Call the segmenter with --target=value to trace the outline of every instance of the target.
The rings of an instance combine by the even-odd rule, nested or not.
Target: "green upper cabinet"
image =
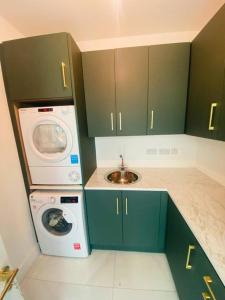
[[[116,50],[115,71],[116,69],[116,93],[117,115],[117,135],[146,135],[147,119],[147,108],[148,86],[148,47],[134,47],[132,48],[122,48]]]
[[[123,237],[124,245],[133,249],[141,250],[146,251],[158,251],[158,240],[160,221],[160,192],[151,192],[143,191],[139,192],[133,191],[125,191],[122,193],[123,197]]]
[[[40,99],[59,98],[72,97],[70,66],[68,47],[69,34],[65,33],[58,33],[56,34],[46,35],[20,39],[11,41],[3,42],[2,47],[3,69],[5,77],[5,83],[7,88],[8,100],[25,100]]]
[[[122,244],[122,203],[119,191],[86,191],[86,201],[87,211],[88,225],[90,241],[92,247],[110,247],[117,246]]]
[[[148,104],[148,134],[177,134],[184,133],[187,94],[188,78],[189,67],[190,45],[189,43],[180,43],[178,44],[170,44],[151,46],[149,48],[149,81]]]
[[[83,69],[85,90],[86,105],[88,124],[88,128],[89,136],[111,136],[116,135],[116,116],[115,93],[115,64],[114,60],[115,55],[114,50],[108,50],[104,51],[100,51],[86,52],[82,54]]]
[[[225,42],[224,38],[225,34],[225,4],[197,36],[192,43],[191,54],[190,79],[189,90],[189,96],[187,110],[187,115],[186,130],[188,134],[194,135],[207,138],[221,139],[225,139],[225,118],[220,116],[220,112],[225,109],[224,88],[224,72],[225,50]]]

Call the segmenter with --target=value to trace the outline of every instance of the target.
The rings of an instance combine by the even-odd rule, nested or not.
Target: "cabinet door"
[[[101,247],[101,248],[113,246],[117,246],[122,244],[122,208],[121,193],[117,191],[95,191],[86,191],[87,215],[88,221],[88,225],[90,240],[92,247]]]
[[[7,91],[9,100],[39,99],[72,97],[70,70],[68,51],[68,35],[65,33],[59,33],[15,40],[2,43],[3,57],[3,67],[6,78]]]
[[[201,299],[200,279],[196,271],[197,267],[196,264],[196,248],[198,247],[198,243],[187,225],[177,209],[171,199],[169,200],[168,207],[167,226],[166,249],[166,253],[167,257],[171,270],[177,290],[180,299],[184,300],[197,299]],[[188,261],[188,254],[189,246],[194,246],[195,249],[190,250],[190,257]],[[186,268],[187,262],[190,267]]]
[[[115,99],[115,75],[114,50],[108,50],[104,51],[100,51],[86,52],[82,54],[84,80],[85,92],[88,127],[89,136],[95,137],[96,136],[111,136],[116,135],[116,122]]]
[[[217,138],[219,126],[219,113],[222,105],[224,105],[223,93],[224,71],[225,47],[224,37],[225,35],[225,4],[204,28],[194,40],[192,43],[191,54],[190,79],[189,88],[189,96],[187,110],[187,117],[186,130],[188,134],[209,138]],[[215,103],[217,107],[211,106]]]
[[[158,239],[160,216],[160,192],[147,192],[143,191],[139,192],[133,191],[122,192],[123,200],[123,234],[124,246],[129,247],[133,250],[152,251],[157,251],[158,243]]]
[[[149,48],[149,82],[148,105],[148,134],[177,134],[184,133],[185,118],[188,82],[189,61],[190,43],[180,43],[178,44],[171,44],[151,46]]]
[[[117,135],[145,135],[147,126],[147,102],[148,80],[148,47],[136,47],[134,48],[125,48],[116,50],[116,93],[117,115]]]
[[[207,293],[211,298],[209,299],[215,299],[219,300],[225,298],[225,287],[215,271],[212,265],[208,259],[205,253],[201,247],[199,247],[196,255],[197,257],[197,262],[196,267],[199,279],[200,279],[201,285],[201,293]],[[214,296],[216,298],[213,298],[213,294]]]

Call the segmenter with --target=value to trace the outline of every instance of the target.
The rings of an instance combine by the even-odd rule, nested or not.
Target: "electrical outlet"
[[[172,155],[177,155],[178,153],[178,149],[176,148],[171,148],[171,152],[170,150],[171,154]]]
[[[146,150],[146,154],[149,155],[157,155],[157,149],[155,148],[149,148],[147,149]]]
[[[160,148],[159,150],[159,154],[162,155],[169,155],[170,153],[170,149],[166,148]]]

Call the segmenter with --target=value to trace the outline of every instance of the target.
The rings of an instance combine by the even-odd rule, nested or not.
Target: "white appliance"
[[[45,191],[36,191],[31,194],[29,198],[35,227],[40,247],[43,254],[59,256],[74,257],[87,257],[89,252],[88,247],[84,208],[84,201],[82,191]]]
[[[66,106],[54,106],[42,107],[20,108],[19,111],[19,116],[24,146],[30,173],[32,184],[82,184],[79,147],[76,117],[75,113],[75,109],[73,105],[68,105]]]

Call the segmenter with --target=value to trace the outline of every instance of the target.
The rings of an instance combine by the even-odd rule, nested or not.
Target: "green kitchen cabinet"
[[[147,108],[148,86],[148,47],[132,47],[130,48],[126,48],[116,49],[115,56],[116,85],[116,94],[117,116],[117,135],[146,135],[147,119]]]
[[[87,211],[88,225],[90,241],[92,247],[110,247],[117,246],[121,245],[122,241],[122,203],[119,191],[99,191],[86,191],[86,201]]]
[[[134,249],[146,251],[158,251],[158,238],[160,222],[160,192],[152,192],[144,191],[140,192],[132,191],[122,191],[123,203],[123,242],[125,246]]]
[[[177,43],[172,44],[149,46],[149,78],[148,101],[148,134],[179,134],[184,133],[185,119],[188,81],[190,48],[190,43]]]
[[[115,93],[115,55],[114,50],[106,50],[102,51],[98,51],[84,52],[82,55],[83,69],[85,92],[88,127],[89,136],[111,136],[116,135],[116,116]]]
[[[90,241],[92,248],[130,250],[137,251],[160,252],[164,251],[165,237],[166,213],[165,215],[167,204],[167,194],[162,192],[132,191],[122,191],[86,190],[87,215]]]
[[[203,250],[195,237],[171,199],[169,199],[168,204],[167,226],[166,243],[166,254],[173,277],[179,297],[181,300],[199,299],[203,299],[202,293],[208,293],[206,295],[212,297],[204,299],[214,299],[221,300],[225,298],[225,288]],[[205,276],[210,277],[213,282],[209,284],[216,297],[213,298],[205,281],[206,280]]]
[[[218,300],[222,300],[225,299],[225,287],[215,271],[215,270],[208,259],[206,255],[200,246],[199,246],[197,250],[197,254],[196,255],[197,257],[196,270],[198,278],[201,282],[201,294],[205,293],[204,294],[212,298],[207,298],[214,300],[214,299]]]
[[[224,95],[224,75],[225,45],[224,38],[225,32],[225,4],[209,22],[192,42],[191,53],[189,95],[187,109],[187,113],[186,130],[187,134],[208,138],[225,140],[225,117],[224,119],[225,113],[221,118],[222,111],[224,111],[225,102]]]
[[[5,42],[2,43],[2,57],[4,66],[5,84],[7,88],[8,99],[13,101],[20,100],[25,100],[59,98],[64,98],[68,97],[72,98],[71,77],[68,44],[70,35],[66,33],[56,33],[58,34],[45,35],[19,39]]]

